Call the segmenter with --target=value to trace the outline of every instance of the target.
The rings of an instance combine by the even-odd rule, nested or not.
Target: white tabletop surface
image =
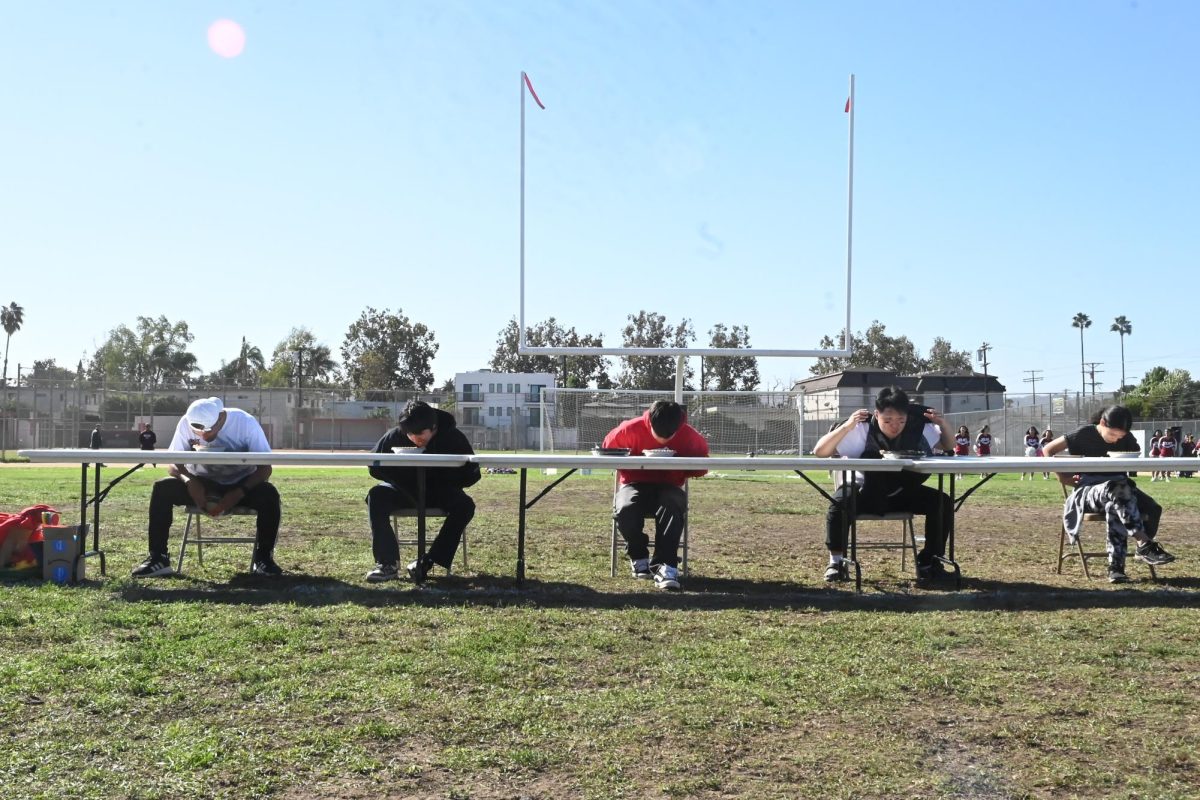
[[[912,471],[934,474],[968,474],[991,473],[1048,472],[1076,474],[1081,473],[1175,471],[1200,470],[1200,459],[1179,457],[1173,458],[1111,458],[1062,456],[1054,457],[1001,457],[958,456],[954,457],[931,457],[911,462],[906,468]]]
[[[587,454],[515,454],[485,454],[473,456],[470,460],[484,467],[535,468],[581,468],[639,470],[778,470],[844,470],[899,471],[909,462],[901,460],[781,457],[714,456],[710,457],[603,456]]]
[[[291,465],[318,466],[427,466],[437,467],[458,466],[468,463],[470,457],[466,455],[413,453],[405,454],[358,452],[291,451],[281,452],[225,452],[122,449],[80,449],[40,449],[18,450],[19,454],[35,462],[58,463],[153,464],[234,464],[286,466]]]

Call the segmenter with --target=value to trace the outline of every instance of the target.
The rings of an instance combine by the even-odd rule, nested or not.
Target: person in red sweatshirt
[[[654,579],[657,589],[678,590],[680,586],[678,574],[678,550],[687,511],[687,497],[683,488],[687,478],[704,476],[708,470],[618,470],[619,487],[613,500],[613,514],[619,531],[624,538],[633,576],[642,579]],[[703,436],[686,422],[686,409],[678,403],[660,400],[655,402],[642,416],[623,422],[606,436],[603,442],[604,448],[628,448],[631,455],[641,455],[645,450],[672,449],[677,457],[705,457],[709,455],[708,445]],[[644,532],[645,517],[653,515],[655,522],[654,558],[650,559],[649,538]]]

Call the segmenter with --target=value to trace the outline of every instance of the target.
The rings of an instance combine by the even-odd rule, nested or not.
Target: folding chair
[[[255,536],[205,536],[202,531],[201,524],[201,519],[208,516],[206,512],[194,506],[186,506],[186,512],[188,516],[182,541],[180,547],[176,572],[181,574],[186,548],[189,543],[195,545],[198,564],[203,565],[203,547],[207,544],[253,544],[257,541]],[[253,509],[240,506],[235,506],[222,516],[256,516],[257,512]],[[250,557],[253,561],[253,550]]]
[[[412,538],[400,538],[398,533],[400,528],[399,520],[403,518],[410,518],[416,520],[418,511],[414,508],[403,508],[393,511],[392,516],[393,527],[397,532],[397,541],[399,546],[417,547],[419,543],[415,531]],[[467,530],[464,530],[460,542],[460,549],[462,557],[462,565],[464,570],[468,570],[468,547]],[[425,510],[426,518],[445,517],[446,513],[442,508],[432,507]],[[427,535],[427,543],[432,539]],[[448,574],[451,569],[447,568]]]
[[[686,480],[684,484],[685,503],[683,525],[680,543],[681,547],[681,572],[684,577],[688,577],[689,518],[690,514],[689,510],[690,502],[688,495],[688,483]],[[619,545],[622,540],[614,517],[612,521],[611,534],[610,577],[615,577]],[[614,471],[614,495],[619,486],[619,476]],[[654,519],[653,511],[645,514],[645,519]]]
[[[906,562],[907,556],[910,551],[916,563],[918,537],[915,536],[914,514],[910,512],[889,512],[882,514],[874,514],[860,513],[855,516],[854,521],[856,528],[856,550],[891,550],[900,549],[902,556],[902,570],[906,570]],[[899,541],[872,541],[864,542],[858,539],[857,524],[863,522],[901,522],[901,535]],[[924,535],[919,540],[924,544]]]
[[[1056,573],[1061,575],[1063,561],[1073,558],[1078,558],[1086,578],[1090,580],[1091,576],[1087,561],[1090,558],[1103,558],[1107,564],[1108,551],[1085,551],[1083,544],[1083,534],[1088,522],[1098,522],[1103,524],[1103,538],[1107,542],[1107,521],[1105,513],[1091,512],[1084,512],[1080,534],[1075,543],[1075,552],[1066,552],[1066,545],[1068,538],[1064,520],[1060,517],[1060,535]],[[1070,495],[1070,490],[1067,485],[1063,483],[1062,487],[1064,502]],[[1152,580],[1157,580],[1156,570],[1153,565],[1147,564]]]

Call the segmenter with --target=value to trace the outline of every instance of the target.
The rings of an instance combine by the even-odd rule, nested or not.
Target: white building
[[[475,449],[523,449],[537,446],[537,433],[541,423],[540,409],[541,391],[556,386],[553,373],[498,373],[487,369],[455,374],[456,415],[459,426],[472,442]]]

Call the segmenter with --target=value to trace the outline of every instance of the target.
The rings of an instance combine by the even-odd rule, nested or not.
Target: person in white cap
[[[272,472],[271,465],[175,464],[168,469],[169,476],[156,481],[152,490],[149,511],[149,556],[131,574],[136,578],[172,575],[168,550],[168,541],[174,506],[193,506],[204,509],[212,517],[220,516],[235,506],[250,508],[257,512],[256,542],[252,562],[252,573],[270,576],[281,575],[282,571],[272,558],[281,518],[281,503],[278,491],[268,480]],[[270,452],[271,448],[258,421],[241,409],[225,407],[218,397],[195,400],[178,423],[169,450],[180,451]]]

